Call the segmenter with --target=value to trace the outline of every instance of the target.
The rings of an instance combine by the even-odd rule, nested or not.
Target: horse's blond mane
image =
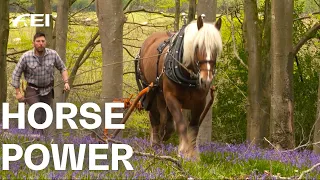
[[[222,50],[222,41],[220,33],[213,23],[204,23],[202,29],[201,27],[198,31],[197,22],[193,21],[185,28],[184,43],[183,64],[187,65],[188,66],[193,63],[194,59],[195,48],[198,46],[198,48],[206,51],[211,53],[215,51],[219,55]]]

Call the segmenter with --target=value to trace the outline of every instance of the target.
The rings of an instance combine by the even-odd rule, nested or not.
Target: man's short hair
[[[34,42],[36,38],[41,37],[43,37],[41,36],[45,37],[45,34],[41,32],[38,32],[34,35],[33,40]]]

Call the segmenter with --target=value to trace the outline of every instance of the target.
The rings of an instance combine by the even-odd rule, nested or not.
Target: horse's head
[[[184,63],[196,73],[199,73],[199,82],[200,88],[209,88],[212,81],[216,66],[216,60],[222,49],[222,42],[219,30],[221,26],[221,18],[215,24],[209,23],[204,23],[202,18],[198,17],[197,23],[191,23],[185,33],[185,41],[184,43],[186,56],[184,56]]]

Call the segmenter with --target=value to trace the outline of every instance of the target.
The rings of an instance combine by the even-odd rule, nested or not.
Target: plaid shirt
[[[12,81],[11,85],[16,88],[20,88],[20,79],[23,72],[26,81],[40,87],[45,87],[47,88],[39,88],[39,92],[41,96],[47,95],[51,91],[53,87],[46,87],[54,80],[54,66],[62,73],[66,68],[63,62],[57,53],[57,52],[51,49],[45,48],[45,53],[43,57],[39,59],[34,53],[34,49],[26,52],[22,55],[12,74]]]

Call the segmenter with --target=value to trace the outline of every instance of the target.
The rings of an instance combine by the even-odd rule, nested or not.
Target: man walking
[[[33,104],[38,102],[42,102],[52,106],[52,101],[54,96],[53,92],[54,84],[54,66],[60,71],[64,84],[64,90],[70,90],[68,82],[68,73],[66,67],[56,51],[46,48],[46,43],[45,34],[41,33],[35,33],[33,40],[33,49],[24,53],[21,57],[13,72],[12,77],[12,85],[16,91],[16,99],[21,102],[26,101],[30,106]],[[35,120],[38,124],[42,124],[46,120],[46,115],[44,109],[38,108],[35,112]],[[25,98],[20,91],[20,79],[22,74],[24,74],[25,79],[27,82],[27,86],[25,94]]]

